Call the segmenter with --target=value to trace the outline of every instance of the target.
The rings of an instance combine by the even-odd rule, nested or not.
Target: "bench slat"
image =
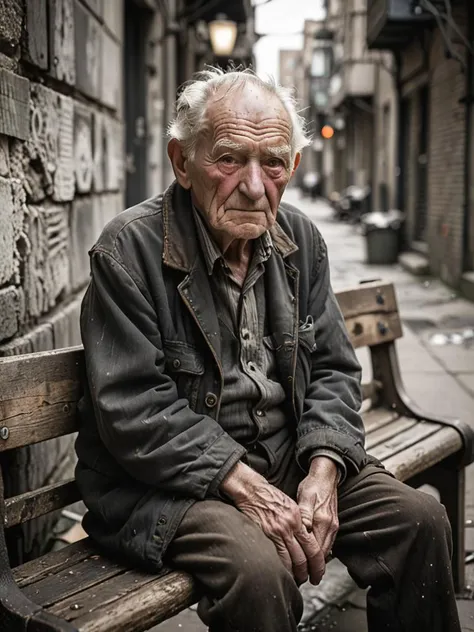
[[[384,461],[384,466],[400,480],[405,481],[419,473],[425,471],[448,456],[462,449],[463,443],[461,436],[454,428],[444,427],[438,432],[427,438],[423,442],[415,444],[391,457]]]
[[[368,452],[381,461],[385,460],[423,440],[425,440],[432,435],[438,433],[442,429],[441,425],[435,423],[418,421],[415,427],[400,433],[395,437],[387,441],[376,446]]]
[[[191,577],[183,573],[173,571],[168,575],[144,586],[140,591],[129,593],[102,609],[96,610],[75,620],[75,624],[81,632],[131,632],[143,632],[152,626],[160,623],[173,616],[197,601],[198,595]]]
[[[108,559],[98,556],[92,556],[65,568],[53,575],[49,575],[38,581],[25,587],[23,591],[26,596],[36,603],[44,607],[50,606],[57,602],[88,588],[99,584],[112,577],[123,573],[126,568]]]
[[[44,515],[56,510],[61,509],[77,501],[82,500],[74,478],[68,481],[55,483],[31,492],[27,492],[12,498],[5,501],[5,517],[4,526],[7,528],[14,526]]]
[[[55,604],[48,609],[49,612],[70,622],[82,616],[86,613],[90,613],[108,606],[118,599],[122,599],[124,596],[136,591],[141,591],[145,585],[151,582],[156,582],[159,577],[169,574],[169,570],[165,570],[158,575],[149,574],[134,570],[129,570],[118,576],[113,577],[100,586],[99,590],[95,587],[90,588]]]
[[[13,569],[13,575],[18,585],[22,588],[71,566],[87,558],[99,555],[93,547],[89,538],[84,539],[57,551],[53,551]]]
[[[345,319],[364,314],[377,313],[384,312],[388,313],[398,311],[394,285],[391,283],[373,282],[337,292],[336,297],[343,315]]]
[[[384,426],[368,434],[366,438],[366,445],[365,443],[366,450],[370,451],[378,445],[386,442],[397,436],[401,433],[413,427],[417,424],[417,419],[405,417],[402,416],[391,423]]]
[[[0,439],[0,452],[6,450],[24,446],[71,433],[77,430],[77,421],[76,408],[81,392],[80,380],[83,372],[84,355],[81,347],[70,349],[36,353],[0,359],[0,426],[8,428],[8,439]]]
[[[393,312],[389,313],[384,313],[366,314],[345,319],[346,327],[353,345],[356,349],[361,347],[372,346],[392,341],[402,337],[402,330],[401,323],[398,312]]]
[[[362,414],[366,435],[392,422],[398,418],[400,414],[395,411],[382,408],[372,408],[367,412]]]

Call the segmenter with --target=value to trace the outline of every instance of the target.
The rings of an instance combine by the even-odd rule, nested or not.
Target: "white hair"
[[[228,90],[239,87],[243,87],[247,82],[251,82],[278,98],[288,113],[291,122],[292,130],[291,144],[292,158],[306,146],[310,143],[305,120],[296,110],[296,100],[291,89],[280,86],[272,77],[264,79],[255,74],[252,69],[238,70],[232,69],[228,71],[217,68],[211,67],[197,73],[194,78],[185,84],[177,100],[176,107],[176,115],[168,127],[168,136],[181,142],[189,159],[193,160],[195,156],[196,146],[205,121],[206,108],[210,100],[219,90],[224,88]]]

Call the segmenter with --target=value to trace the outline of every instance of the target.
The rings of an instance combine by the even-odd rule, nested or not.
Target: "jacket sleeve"
[[[360,383],[361,369],[348,335],[342,315],[330,284],[329,275],[329,265],[324,243],[318,234],[323,255],[318,263],[312,279],[309,299],[308,312],[313,316],[315,331],[315,346],[311,354],[311,378],[305,396],[302,415],[297,428],[297,460],[306,471],[310,457],[319,450],[328,450],[339,455],[349,471],[356,472],[360,470],[366,455],[364,448],[364,429],[362,420],[358,412],[362,402]]]
[[[168,492],[199,499],[214,491],[225,475],[245,452],[211,417],[193,412],[187,400],[179,398],[175,382],[164,372],[165,361],[155,308],[122,264],[106,251],[94,250],[91,255],[91,283],[84,299],[81,320],[82,337],[85,350],[86,371],[99,434],[106,448],[120,465],[135,479]]]

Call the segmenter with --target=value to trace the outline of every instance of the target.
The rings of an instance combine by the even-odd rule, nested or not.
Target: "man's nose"
[[[265,194],[265,187],[263,182],[261,165],[257,162],[249,161],[245,168],[243,177],[240,183],[239,188],[240,192],[253,201],[257,201]]]

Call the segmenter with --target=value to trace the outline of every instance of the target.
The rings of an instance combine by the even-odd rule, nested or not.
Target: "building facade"
[[[398,124],[397,147],[393,148],[398,206],[406,213],[406,247],[426,262],[426,268],[450,285],[462,290],[474,300],[474,198],[473,131],[474,83],[473,79],[474,21],[474,8],[468,0],[454,0],[435,2],[400,2],[397,16],[389,9],[381,14],[375,1],[369,3],[367,18],[368,45],[373,49],[390,50],[394,60]]]
[[[163,190],[174,178],[166,154],[166,127],[172,116],[178,86],[200,67],[203,59],[212,59],[206,24],[228,4],[223,0],[213,5],[215,13],[209,13],[207,1],[183,0],[14,0],[0,5],[0,357],[80,345],[79,318],[80,304],[89,279],[88,252],[104,225],[121,210]],[[71,438],[38,444],[30,449],[1,456],[7,496],[68,476],[75,463]],[[9,535],[12,561],[39,553],[51,522],[44,520],[24,527]],[[239,34],[237,53],[239,62],[251,59],[252,19],[250,0],[232,2],[230,18],[238,22]],[[183,47],[182,42],[198,44]]]

